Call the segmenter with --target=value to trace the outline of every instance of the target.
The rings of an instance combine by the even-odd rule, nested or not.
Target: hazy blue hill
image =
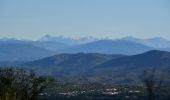
[[[31,43],[32,45],[40,47],[55,53],[58,53],[59,50],[62,49],[70,47],[70,45],[64,43],[49,41],[43,41],[45,42],[41,41],[36,41]]]
[[[111,60],[100,65],[100,67],[102,67],[106,69],[108,67],[118,67],[133,68],[131,67],[135,68],[148,67],[159,67],[157,68],[164,67],[169,67],[170,65],[170,52],[163,51],[153,50],[151,51],[149,51],[145,53],[137,55],[129,56],[124,57],[116,59]]]
[[[91,77],[96,81],[110,81],[112,80],[117,83],[136,83],[140,82],[141,76],[142,78],[141,74],[142,74],[144,70],[151,70],[154,68],[156,68],[157,72],[160,73],[163,71],[163,77],[161,76],[159,76],[165,79],[164,81],[166,82],[170,82],[169,80],[170,76],[170,52],[169,52],[153,50],[142,54],[132,56],[128,56],[116,59],[113,59],[102,64],[98,66],[94,67],[94,68],[91,75],[87,77]]]
[[[110,60],[114,58],[118,58],[123,56],[121,55],[109,55],[105,54],[89,53],[79,53],[75,54],[62,54],[53,56],[31,62],[26,63],[26,65],[33,66],[48,67],[63,66],[68,67],[66,66],[72,67],[87,66],[92,66],[96,65],[100,63],[102,63],[108,60]]]
[[[70,45],[64,43],[53,41],[43,41],[37,40],[39,41],[24,40],[18,40],[14,38],[3,38],[5,39],[0,39],[0,43],[3,44],[20,44],[25,45],[23,44],[28,45],[30,45],[45,49],[52,52],[57,53],[58,50],[70,47]]]
[[[77,75],[84,72],[88,72],[89,70],[95,66],[105,62],[106,61],[117,58],[122,57],[124,56],[120,55],[110,55],[104,54],[90,53],[84,54],[86,53],[78,53],[76,54],[62,54],[53,56],[31,62],[29,62],[22,65],[27,66],[29,66],[33,68],[38,68],[38,70],[44,70],[44,69],[49,71],[49,73],[53,73],[54,75],[59,73],[63,75],[63,74],[68,75]]]
[[[0,43],[0,60],[1,62],[8,61],[31,61],[33,60],[42,58],[48,56],[52,55],[53,54],[49,51],[45,49],[35,46],[29,44],[13,43]]]
[[[39,41],[48,42],[57,42],[66,44],[71,45],[75,45],[82,44],[90,42],[97,40],[96,38],[90,37],[75,38],[68,37],[58,36],[56,36],[46,35],[42,37]]]
[[[147,39],[141,39],[132,37],[128,36],[130,37],[126,37],[121,40],[125,40],[138,43],[146,45],[151,47],[158,48],[170,48],[170,41],[160,37],[158,37]]]
[[[92,53],[87,53],[67,54],[62,54],[53,56],[30,62],[23,64],[23,65],[34,69],[41,74],[47,74],[51,75],[55,77],[60,76],[61,80],[65,79],[68,81],[73,81],[77,80],[82,81],[84,80],[92,82],[105,82],[126,83],[131,83],[140,82],[140,77],[141,73],[145,70],[149,70],[150,69],[155,68],[158,70],[166,70],[168,73],[166,77],[167,78],[168,77],[169,79],[170,69],[170,52],[154,50],[152,50],[141,54],[129,56],[115,55],[104,54]]]
[[[86,37],[77,39],[61,37],[57,37],[45,36],[43,38],[37,41],[23,40],[18,40],[14,38],[6,38],[0,39],[0,43],[16,44],[29,45],[27,44],[31,45],[45,49],[48,51],[50,51],[56,54],[63,53],[78,53],[82,52],[87,53],[96,53],[111,54],[115,54],[132,55],[142,53],[150,50],[157,49],[157,50],[170,51],[170,48],[167,46],[170,46],[170,42],[168,40],[161,38],[143,39],[139,39],[132,37],[126,37],[122,39],[116,40],[108,40],[110,39],[100,40],[89,37]],[[160,47],[164,47],[165,48],[160,48]],[[77,45],[78,44],[80,45]],[[154,47],[156,48],[153,48]]]
[[[153,49],[153,48],[146,46],[142,44],[132,42],[124,40],[101,40],[97,41],[89,43],[76,46],[69,48],[64,49],[59,52],[64,53],[77,53],[81,52],[88,53],[95,53],[112,54],[117,54],[130,55],[142,53]]]

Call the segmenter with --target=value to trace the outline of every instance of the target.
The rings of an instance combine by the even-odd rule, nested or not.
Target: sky
[[[38,39],[44,35],[47,34],[54,36],[60,36],[60,35],[68,37],[79,37],[90,36],[98,38],[103,38],[107,37],[112,38],[119,38],[127,36],[132,36],[142,38],[162,37],[170,39],[170,0],[0,0],[0,38],[7,37],[11,37],[21,39],[30,39],[34,40]]]

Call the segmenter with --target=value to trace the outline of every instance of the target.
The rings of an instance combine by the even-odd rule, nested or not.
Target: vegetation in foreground
[[[42,92],[51,81],[52,80],[48,77],[42,76],[36,76],[34,72],[22,69],[8,68],[1,68],[0,71],[0,100],[35,100],[39,99],[37,98],[40,92]]]
[[[144,72],[143,78],[142,82],[144,83],[140,85],[122,85],[94,83],[81,84],[69,83],[62,83],[54,81],[52,78],[45,76],[38,76],[32,71],[22,69],[8,68],[1,68],[0,71],[0,100],[145,100],[169,100],[170,98],[170,87],[168,86],[162,85],[162,79],[157,79],[156,76],[156,70],[148,71]]]

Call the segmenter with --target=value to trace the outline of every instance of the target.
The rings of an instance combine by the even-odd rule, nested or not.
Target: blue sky
[[[158,37],[162,37],[170,39],[170,0],[0,0],[0,38],[5,37],[11,37],[29,39],[37,39],[41,37],[46,34],[49,34],[53,36],[57,36],[61,35],[69,37],[81,37],[85,36],[102,37],[119,38],[127,36],[133,36],[143,38]]]

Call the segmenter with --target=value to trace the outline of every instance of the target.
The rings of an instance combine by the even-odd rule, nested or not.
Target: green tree
[[[33,71],[21,69],[9,68],[0,68],[0,100],[37,100],[39,93],[43,92],[43,91],[48,85],[50,83],[54,80],[53,79],[49,77],[45,76],[37,76]]]
[[[142,81],[144,85],[146,88],[146,90],[148,94],[148,99],[151,100],[155,100],[155,94],[158,89],[160,89],[161,85],[162,85],[163,79],[162,75],[159,75],[156,70],[157,69],[154,69],[150,70],[146,70],[144,71],[142,77],[143,75],[143,77]]]

